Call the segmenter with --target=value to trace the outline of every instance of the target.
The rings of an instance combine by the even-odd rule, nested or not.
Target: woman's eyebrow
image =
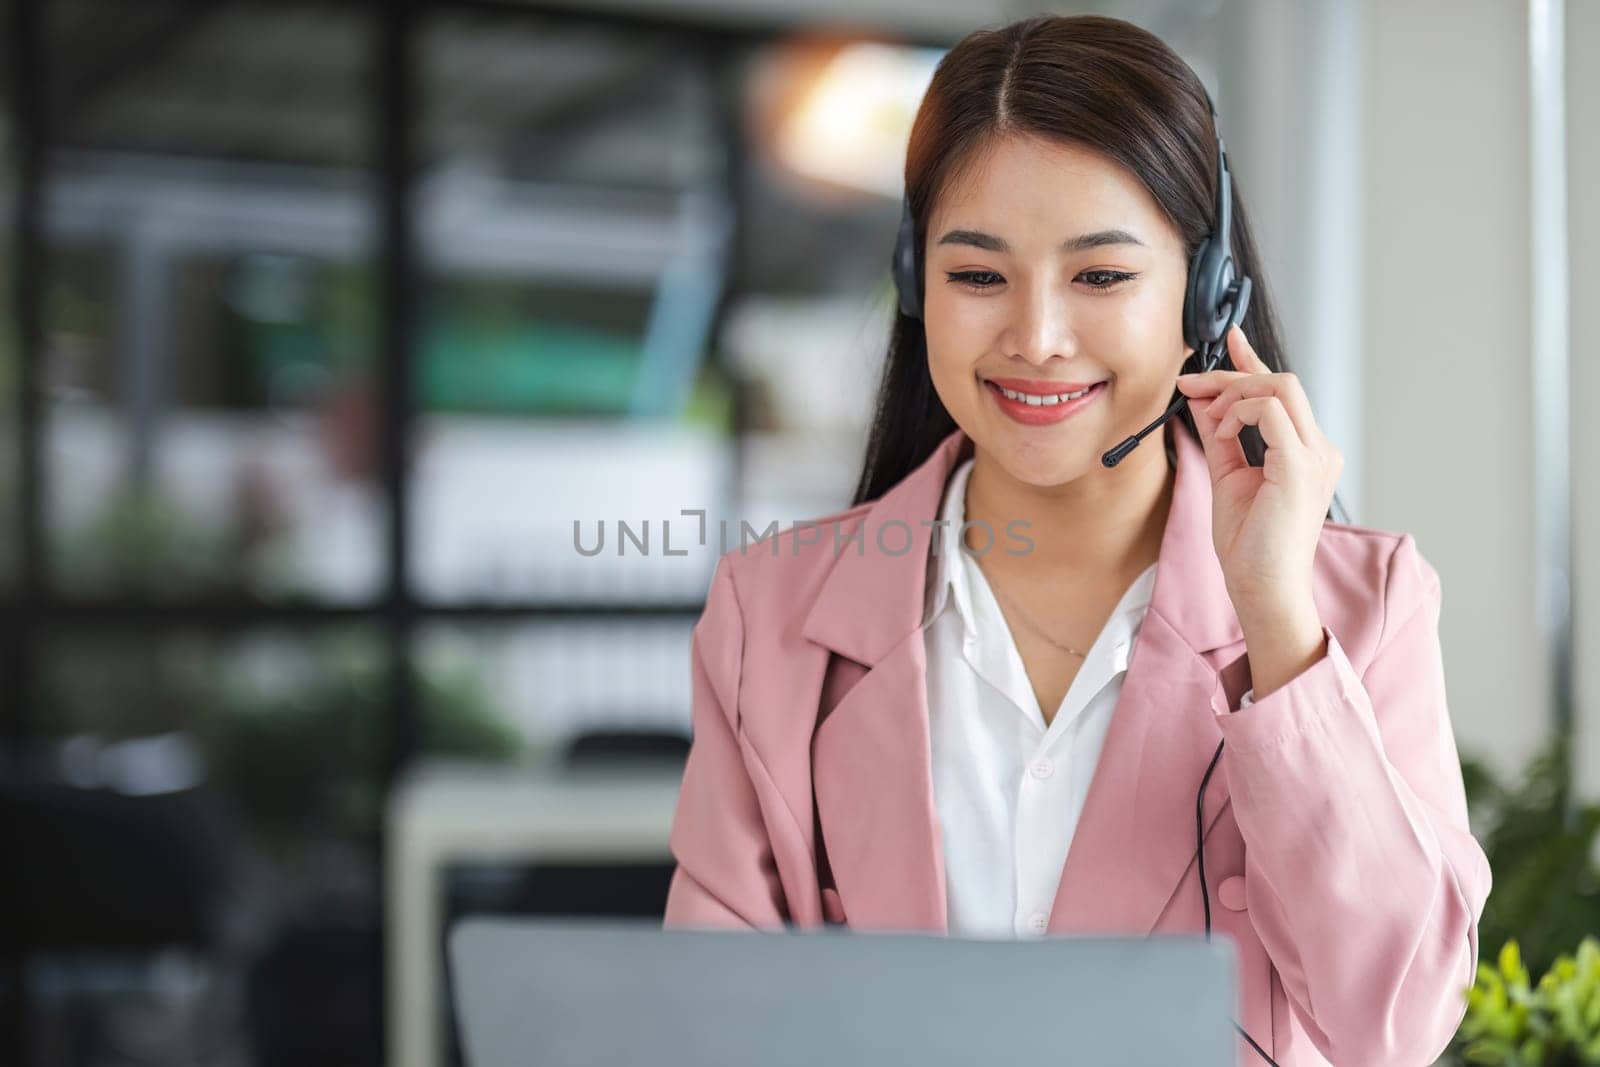
[[[1106,246],[1128,244],[1144,247],[1146,244],[1127,231],[1119,229],[1110,229],[1077,235],[1061,243],[1061,250],[1069,253]],[[973,230],[958,229],[949,231],[938,240],[937,245],[954,244],[967,245],[1002,254],[1011,252],[1009,243],[1000,237]]]

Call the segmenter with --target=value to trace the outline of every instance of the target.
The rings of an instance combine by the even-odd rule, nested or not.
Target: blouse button
[[[1223,906],[1233,911],[1241,911],[1246,910],[1245,880],[1242,875],[1235,875],[1224,879],[1218,887],[1218,895]]]
[[[1053,773],[1053,762],[1048,758],[1040,758],[1033,763],[1030,769],[1033,776],[1037,779],[1048,779]]]

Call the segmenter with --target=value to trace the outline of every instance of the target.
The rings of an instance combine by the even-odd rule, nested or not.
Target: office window
[[[52,581],[73,593],[167,595],[223,593],[349,601],[372,597],[381,585],[384,504],[376,488],[374,181],[371,170],[369,26],[354,8],[121,3],[73,0],[45,6],[43,69],[49,73],[43,381],[44,482]]]
[[[419,449],[412,475],[414,551],[411,574],[419,593],[433,601],[683,602],[703,592],[711,561],[667,558],[660,542],[662,526],[686,509],[721,510],[728,494],[730,387],[712,348],[711,318],[728,280],[732,205],[725,179],[717,103],[722,68],[695,38],[642,28],[439,10],[425,18],[418,36],[419,84],[417,242],[422,286],[415,377]],[[601,520],[651,526],[656,542],[648,556],[585,558],[573,550],[573,522],[593,528]]]

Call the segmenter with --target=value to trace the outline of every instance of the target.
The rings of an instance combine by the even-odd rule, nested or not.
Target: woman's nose
[[[1032,363],[1040,363],[1054,356],[1071,358],[1074,344],[1066,295],[1059,291],[1054,278],[1040,278],[1023,289],[1010,326],[1007,342],[1008,354],[1023,358]]]

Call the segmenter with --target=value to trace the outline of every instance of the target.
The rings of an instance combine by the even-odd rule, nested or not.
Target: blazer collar
[[[959,428],[950,433],[924,462],[869,506],[863,519],[861,548],[841,539],[837,559],[804,623],[803,636],[868,666],[874,665],[923,623],[930,548],[936,528],[926,524],[939,516],[944,489],[956,465],[973,454],[973,441]],[[1162,430],[1175,445],[1177,461],[1172,502],[1158,557],[1157,576],[1149,610],[1162,616],[1195,652],[1202,653],[1242,640],[1242,631],[1232,607],[1211,535],[1211,486],[1208,466],[1201,445],[1170,421]]]
[[[974,446],[958,428],[926,460],[863,513],[863,548],[839,539],[838,557],[804,623],[803,635],[845,657],[843,695],[821,715],[811,740],[812,782],[819,830],[848,924],[865,928],[947,931],[947,901],[941,832],[933,794],[922,619],[927,582],[927,553],[947,476]],[[1159,554],[1155,588],[1067,858],[1048,928],[1053,932],[1150,932],[1194,861],[1195,793],[1222,735],[1214,717],[1231,709],[1230,694],[1249,685],[1247,659],[1241,655],[1219,673],[1205,653],[1243,640],[1211,541],[1210,479],[1203,451],[1184,431],[1168,426],[1176,447],[1176,483]],[[1215,775],[1207,790],[1202,823],[1209,829],[1229,802],[1226,775]]]

